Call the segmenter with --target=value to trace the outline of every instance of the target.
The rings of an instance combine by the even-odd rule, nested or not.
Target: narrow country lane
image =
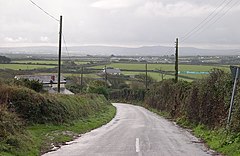
[[[117,107],[117,113],[114,119],[108,124],[90,132],[83,135],[79,138],[69,143],[69,145],[62,146],[59,150],[51,152],[43,155],[46,156],[208,156],[212,155],[211,152],[206,149],[202,143],[199,143],[198,139],[190,134],[189,132],[179,127],[173,123],[167,120],[162,118],[151,112],[142,107],[118,103],[116,103],[113,105]]]

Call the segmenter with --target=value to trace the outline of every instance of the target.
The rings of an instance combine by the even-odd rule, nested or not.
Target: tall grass
[[[21,156],[26,155],[39,155],[43,144],[50,145],[52,140],[49,141],[45,136],[46,136],[53,131],[63,130],[62,131],[70,130],[74,131],[74,136],[65,136],[59,137],[59,135],[53,135],[57,138],[53,142],[59,142],[68,141],[74,138],[75,133],[88,131],[105,123],[111,119],[114,115],[114,111],[113,107],[104,97],[104,96],[92,94],[82,95],[77,95],[41,94],[27,88],[18,86],[10,86],[0,82],[0,151],[0,155],[17,155]],[[44,151],[50,147],[43,147]],[[30,126],[32,130],[27,130]],[[73,128],[78,127],[78,131]],[[38,127],[34,131],[34,127]]]

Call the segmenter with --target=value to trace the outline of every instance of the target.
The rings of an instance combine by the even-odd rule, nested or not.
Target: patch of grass
[[[190,128],[190,129],[195,127],[196,125],[195,124],[190,122],[184,117],[180,118],[178,118],[176,119],[176,123],[182,127],[186,128]]]
[[[0,64],[0,69],[5,69],[20,70],[29,70],[33,69],[48,68],[53,68],[56,66],[46,65],[36,65],[20,64]]]
[[[23,132],[19,133],[19,132],[12,135],[6,137],[2,140],[0,140],[0,156],[23,156],[25,155],[30,156],[34,156],[39,155],[38,151],[32,139],[32,138],[28,137],[30,136],[28,132]]]
[[[83,64],[87,64],[91,62],[86,61],[74,61],[75,63],[79,65]]]
[[[107,123],[115,116],[116,110],[114,106],[110,105],[109,105],[107,109],[99,112],[94,115],[78,120],[73,121],[70,123],[66,123],[62,125],[44,124],[38,124],[31,126],[28,127],[28,131],[31,135],[33,139],[33,140],[36,144],[36,149],[40,149],[41,153],[43,153],[49,150],[52,144],[56,146],[62,145],[63,144],[68,141],[70,141],[77,137],[80,134],[82,134],[99,127]]]
[[[58,61],[56,60],[18,60],[14,61],[11,61],[11,63],[19,63],[34,64],[50,64],[57,65],[58,63]]]
[[[58,60],[14,60],[16,61],[11,61],[11,63],[17,63],[32,64],[48,64],[57,65],[58,64]],[[74,61],[75,63],[79,65],[80,64],[86,64],[90,62],[77,61]],[[64,62],[63,60],[62,63]]]
[[[210,130],[204,126],[203,125],[199,125],[194,128],[193,129],[194,134],[198,137],[202,138],[207,144],[210,148],[215,150],[228,156],[239,156],[240,154],[240,133],[236,134],[232,134],[223,129],[217,130]]]
[[[170,114],[167,112],[162,111],[158,111],[158,110],[153,108],[149,108],[147,109],[157,114],[158,115],[168,119],[170,119]]]

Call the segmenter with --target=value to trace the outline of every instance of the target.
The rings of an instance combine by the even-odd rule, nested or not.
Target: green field
[[[18,61],[13,61],[10,63],[16,63],[31,64],[51,64],[55,65],[59,63],[58,62],[57,60],[16,60]],[[75,61],[73,61],[77,64],[86,64],[90,62]],[[62,63],[65,61],[61,61]]]
[[[33,69],[48,68],[53,68],[56,66],[48,65],[31,65],[25,64],[27,65],[23,64],[0,64],[0,69],[5,69],[20,70],[29,70]]]
[[[56,60],[20,60],[16,61],[11,61],[11,63],[16,63],[31,64],[54,64],[52,65],[58,64],[58,61]]]
[[[195,65],[181,65],[180,63],[179,67],[179,71],[184,71],[203,72],[208,72],[212,70],[210,69],[216,68],[221,69],[225,71],[229,71],[229,67],[227,66],[215,66]],[[117,63],[113,63],[109,65],[106,66],[115,68],[133,70],[144,70],[145,68],[145,64],[131,64]],[[159,70],[170,71],[174,71],[174,64],[148,64],[148,69],[151,70]],[[200,79],[204,78],[209,74],[180,74],[180,76],[185,76],[196,79]],[[162,75],[163,74],[158,73],[148,72],[148,75],[154,78],[155,80],[160,81],[162,80]],[[140,72],[126,71],[121,72],[125,75],[132,75],[145,74],[145,72]],[[84,75],[84,77],[90,77],[94,78],[98,77],[97,75],[93,74],[86,74],[88,75]],[[163,79],[167,79],[174,78],[174,76],[168,75],[164,75]],[[96,66],[92,68],[104,69],[104,65],[100,65],[102,66]],[[191,79],[181,78],[181,77],[178,79],[182,79],[188,81],[192,81]],[[73,74],[67,74],[69,76]]]
[[[0,69],[27,70],[43,68],[55,68],[54,64],[56,65],[58,63],[57,60],[20,60],[18,61],[14,61],[12,62],[19,63],[27,63],[25,64],[0,64]],[[210,69],[216,68],[221,69],[225,71],[230,71],[228,66],[213,66],[207,65],[181,65],[180,63],[179,67],[179,71],[184,72],[188,71],[193,72],[208,72],[212,70]],[[120,63],[112,63],[106,66],[115,68],[133,70],[145,70],[145,64],[140,64]],[[157,70],[170,71],[174,71],[174,64],[148,64],[148,70]],[[179,75],[185,76],[196,79],[201,79],[207,76],[207,74],[181,74]],[[162,80],[162,75],[159,73],[148,72],[148,76],[149,75],[155,79],[155,80],[160,81]],[[146,72],[135,72],[123,71],[122,73],[126,75],[136,75],[141,73],[143,74]],[[95,74],[87,74],[83,76],[85,77],[98,78],[100,77]],[[79,74],[63,73],[64,76],[79,76]],[[174,78],[175,77],[170,75],[166,75],[165,74],[164,79]],[[80,64],[85,64],[89,62],[87,62],[75,61],[75,63]],[[104,68],[104,65],[100,65],[102,66],[96,66],[92,68],[96,68],[100,69]],[[191,79],[181,78],[180,76],[180,79],[189,80],[187,81],[192,81]],[[37,65],[39,64],[47,64],[45,65]],[[51,65],[46,65],[48,64],[53,64]]]
[[[181,65],[180,63],[179,67],[179,71],[183,72],[183,71],[202,72],[208,72],[215,68],[221,69],[225,71],[230,71],[228,66],[216,66],[198,65]],[[129,64],[117,63],[113,63],[109,65],[106,66],[115,68],[133,70],[145,70],[145,64]],[[173,64],[148,64],[148,70],[159,70],[170,71],[174,71],[175,65]],[[181,74],[179,75],[185,76],[196,79],[201,79],[207,76],[207,74]],[[150,72],[147,74],[155,79],[155,80],[160,81],[162,80],[162,75],[158,73],[154,73]],[[122,73],[126,75],[133,75],[142,74],[146,72],[129,72],[123,71]],[[170,75],[166,75],[165,74],[164,79],[174,78],[175,77]],[[103,64],[102,66],[96,66],[92,68],[97,68],[101,69],[104,68]],[[190,79],[180,78],[188,81],[193,81]]]
[[[207,75],[196,74],[192,75],[188,74],[180,74],[180,76],[185,76],[196,79],[201,79],[207,76]],[[150,72],[147,74],[153,78],[158,81],[162,81],[162,74],[158,73],[154,73]],[[123,74],[126,75],[132,75],[145,74],[145,72],[128,72],[124,71]],[[175,78],[174,76],[168,75],[163,75],[163,79],[168,79]],[[193,80],[189,79],[179,77],[179,79],[185,80],[187,81],[191,81]]]
[[[92,78],[99,78],[101,77],[93,73],[91,74],[83,74],[83,77]],[[69,73],[62,73],[63,76],[67,77],[71,76],[80,77],[81,75],[82,74],[78,74],[74,73],[73,74]],[[35,75],[48,75],[51,74],[56,75],[59,73],[38,73]]]
[[[91,62],[87,62],[77,61],[73,61],[77,64],[79,65],[82,64],[86,64]]]
[[[179,67],[179,71],[198,71],[205,72],[209,71],[214,68],[217,68],[225,70],[227,69],[228,71],[228,67],[218,66],[214,66],[196,65],[181,65],[180,63]],[[109,65],[106,66],[110,67],[122,69],[137,70],[144,70],[145,68],[145,64],[129,64],[117,63],[113,63]],[[174,64],[148,64],[148,69],[151,70],[160,69],[166,71],[172,71],[176,70],[173,68],[175,67]],[[104,68],[104,66],[95,66],[95,68]]]

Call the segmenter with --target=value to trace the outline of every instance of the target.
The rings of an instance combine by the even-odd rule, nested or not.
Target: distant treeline
[[[5,56],[0,56],[0,63],[2,64],[6,64],[11,62],[11,59]]]

